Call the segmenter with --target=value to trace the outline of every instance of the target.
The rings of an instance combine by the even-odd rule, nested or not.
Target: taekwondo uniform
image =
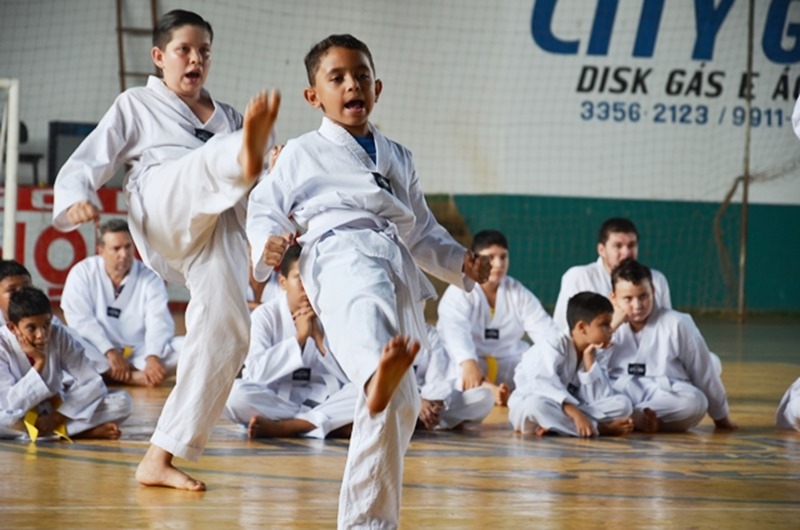
[[[303,247],[298,266],[306,293],[325,329],[331,348],[348,378],[358,387],[358,398],[352,435],[341,490],[339,509],[339,527],[397,528],[402,484],[403,458],[416,424],[420,403],[412,370],[408,370],[385,410],[373,416],[366,406],[365,384],[375,371],[384,345],[400,333],[424,342],[427,333],[420,303],[435,294],[432,286],[416,264],[443,280],[471,289],[474,283],[462,274],[465,250],[437,223],[424,198],[409,150],[389,140],[370,124],[376,147],[376,163],[348,131],[324,117],[319,129],[287,142],[268,179],[262,180],[249,197],[247,232],[251,247],[255,279],[264,280],[270,270],[260,259],[267,237],[296,231],[295,223],[305,232],[299,240]]]
[[[101,256],[91,256],[73,266],[66,279],[61,299],[61,307],[69,326],[94,347],[90,350],[100,353],[99,357],[89,355],[99,373],[105,373],[110,367],[104,353],[112,349],[122,350],[127,346],[133,350],[128,361],[138,370],[144,370],[147,356],[157,355],[165,366],[173,367],[177,364],[178,348],[183,338],[174,336],[174,323],[168,307],[168,294],[162,279],[138,260],[134,260],[131,269],[121,285],[121,292],[116,293]]]
[[[247,353],[249,337],[249,312],[245,300],[248,281],[247,248],[244,226],[249,185],[243,178],[237,159],[241,146],[242,117],[232,107],[214,100],[215,113],[203,124],[186,104],[157,78],[150,76],[146,87],[135,87],[120,94],[105,116],[60,170],[55,186],[54,225],[62,231],[76,229],[65,217],[68,207],[86,199],[101,207],[96,192],[124,164],[131,165],[125,184],[131,234],[145,264],[166,280],[187,285],[191,296],[185,319],[187,331],[176,376],[176,383],[164,406],[151,442],[170,454],[197,461],[223,409],[232,384]]]
[[[303,419],[315,425],[315,429],[307,433],[308,437],[325,438],[330,432],[353,422],[357,393],[355,386],[350,383],[329,351],[323,356],[310,336],[302,350],[296,338],[297,330],[287,302],[286,294],[282,292],[282,296],[258,307],[252,313],[250,349],[244,367],[242,378],[235,381],[225,409],[226,416],[233,421],[246,426],[253,415],[276,420],[294,418]]]
[[[457,389],[456,372],[435,327],[428,325],[428,339],[429,347],[421,349],[415,358],[413,367],[421,398],[430,401],[443,401],[444,407],[439,416],[440,420],[436,429],[452,429],[465,422],[480,424],[494,407],[494,397],[492,391],[485,387],[478,387],[463,391]]]
[[[476,360],[483,372],[496,384],[505,383],[513,390],[514,386],[514,371],[524,352],[531,346],[523,340],[524,333],[534,342],[558,334],[558,329],[535,295],[516,279],[506,276],[500,282],[494,312],[492,312],[483,289],[477,288],[468,293],[448,287],[439,303],[437,328],[446,350],[453,360],[458,373],[458,386],[462,384],[460,364],[467,360]],[[488,357],[493,358],[497,368],[496,375],[493,379],[489,364]]]
[[[524,356],[515,373],[516,391],[508,398],[509,419],[515,430],[525,433],[533,432],[540,426],[546,430],[573,436],[579,436],[573,419],[562,410],[565,403],[572,403],[585,414],[597,430],[598,423],[606,423],[616,419],[630,417],[633,409],[630,399],[623,395],[615,393],[604,369],[596,358],[590,370],[585,372],[583,363],[578,364],[578,356],[571,335],[563,334],[536,343]]]
[[[798,378],[786,391],[778,407],[776,415],[776,424],[780,427],[790,429],[794,429],[800,431],[800,378]]]
[[[607,369],[614,389],[627,395],[633,403],[635,410],[652,409],[661,421],[663,431],[684,431],[698,424],[707,412],[715,420],[728,416],[729,408],[725,389],[721,380],[719,367],[698,329],[689,315],[672,310],[655,308],[641,331],[635,334],[628,323],[623,324],[613,333],[613,347],[602,357],[607,363]]]
[[[57,397],[62,401],[56,410],[67,418],[65,423],[67,434],[74,435],[108,422],[121,423],[130,415],[132,407],[131,396],[125,391],[109,392],[102,380],[85,355],[79,342],[71,336],[63,326],[55,323],[51,326],[51,333],[47,347],[45,366],[41,374],[33,368],[31,362],[22,349],[14,333],[6,327],[0,328],[0,437],[21,437],[26,435],[13,427],[24,417],[28,411],[34,409],[40,414],[53,412],[50,398]],[[70,383],[65,385],[67,375]]]
[[[580,292],[586,291],[597,293],[610,298],[612,290],[611,275],[606,271],[601,256],[595,262],[585,265],[572,267],[562,276],[560,289],[553,315],[556,326],[561,330],[567,330],[567,323],[566,312],[569,299]],[[651,269],[652,279],[652,284],[655,290],[655,306],[667,309],[672,309],[669,286],[665,276],[655,269]]]

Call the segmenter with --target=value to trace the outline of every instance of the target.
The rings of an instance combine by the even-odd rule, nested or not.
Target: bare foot
[[[206,487],[204,483],[193,478],[175,467],[172,463],[173,455],[155,445],[150,445],[144,457],[137,468],[135,478],[141,485],[163,487],[192,491],[205,491]]]
[[[502,383],[498,385],[488,382],[484,382],[483,386],[489,387],[493,394],[496,406],[507,406],[508,400],[511,393],[510,389],[506,383]]]
[[[243,172],[244,179],[248,182],[252,182],[263,172],[267,146],[272,129],[277,118],[280,102],[280,94],[276,89],[269,92],[264,91],[255,96],[248,105],[244,115],[242,145],[238,160]]]
[[[623,436],[632,432],[634,428],[634,422],[632,418],[628,417],[629,418],[621,418],[605,423],[598,423],[598,431],[600,435],[607,436]]]
[[[367,384],[367,406],[371,413],[376,414],[383,411],[387,406],[394,392],[410,366],[420,349],[420,345],[417,341],[410,342],[409,337],[395,336],[384,347],[375,373]]]
[[[303,419],[294,418],[275,420],[269,418],[253,415],[249,420],[247,433],[249,439],[262,438],[271,438],[297,436],[311,431],[317,427],[313,424]]]
[[[119,439],[122,433],[118,426],[114,423],[109,422],[87,430],[77,434],[72,438],[81,439],[102,439],[115,440]]]
[[[539,428],[538,426],[534,432],[535,436],[541,437],[547,434],[549,431],[543,427],[539,426]]]
[[[654,434],[660,430],[661,423],[656,414],[651,408],[645,408],[643,411],[635,410],[632,417],[634,424],[634,429],[638,431]]]

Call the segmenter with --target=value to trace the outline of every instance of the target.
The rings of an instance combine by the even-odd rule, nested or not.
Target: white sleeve
[[[579,370],[578,375],[581,384],[580,391],[580,396],[585,402],[590,404],[605,398],[612,397],[615,393],[612,387],[605,368],[602,363],[597,360],[598,355],[596,354],[595,361],[588,372],[583,369],[583,365]]]
[[[146,291],[144,312],[145,324],[145,354],[162,357],[165,353],[165,347],[174,335],[174,322],[168,305],[169,299],[167,290],[162,279],[154,274],[148,274],[143,270],[139,277],[140,281],[146,281],[145,287]]]
[[[568,330],[568,326],[566,313],[569,299],[576,294],[575,283],[572,277],[573,275],[570,268],[562,277],[560,288],[556,304],[554,309],[553,316],[554,325],[561,331]]]
[[[561,374],[564,370],[564,357],[546,340],[534,346],[523,354],[523,364],[519,369],[524,371],[524,380],[529,382],[528,386],[522,390],[524,394],[528,395],[532,394],[539,395],[561,404],[568,403],[579,405],[579,400],[571,395],[562,380]]]
[[[115,346],[106,334],[95,313],[96,309],[89,269],[85,263],[81,262],[72,268],[67,276],[63,290],[60,305],[63,312],[67,325],[72,328],[83,338],[103,355]]]
[[[250,345],[244,368],[243,378],[250,381],[268,384],[292,373],[303,366],[303,353],[295,336],[286,334],[281,336],[273,319],[274,315],[267,310],[270,306],[262,305],[251,313],[251,336]]]
[[[266,281],[273,270],[261,260],[266,242],[270,236],[296,232],[295,228],[289,217],[292,210],[294,199],[294,193],[286,183],[293,172],[299,171],[293,159],[296,150],[292,142],[288,142],[284,148],[272,172],[262,178],[250,194],[248,204],[246,230],[251,252],[251,258],[253,266],[253,276],[258,281]]]
[[[683,364],[692,384],[702,391],[708,400],[708,415],[715,420],[721,419],[729,414],[729,409],[726,391],[712,359],[712,356],[699,330],[689,315],[681,315],[681,320],[678,327],[679,333],[680,360]]]
[[[91,133],[86,137],[61,168],[57,176],[54,187],[53,223],[58,230],[67,231],[78,228],[66,219],[66,210],[76,202],[91,201],[96,207],[102,208],[96,191],[110,180],[118,169],[124,164],[129,148],[129,139],[136,138],[136,133],[127,129],[132,126],[133,119],[130,112],[125,112],[123,100],[125,94],[121,94]]]
[[[656,295],[658,306],[665,309],[672,309],[671,298],[668,282],[665,276],[657,270],[655,274]]]
[[[430,327],[428,331],[428,341],[431,347],[426,353],[429,357],[425,374],[420,374],[424,382],[420,387],[420,394],[424,399],[431,400],[444,400],[452,393],[454,386],[453,381],[448,380],[449,370],[448,372],[449,362],[448,354],[445,350],[442,342],[435,328]]]
[[[11,368],[11,364],[14,360],[15,355],[3,341],[0,346],[0,373],[0,415],[5,423],[12,424],[22,418],[27,411],[51,395],[51,391],[40,374],[31,366],[22,378],[17,381]]]
[[[476,283],[463,274],[464,255],[467,251],[463,246],[456,242],[446,229],[437,221],[427,204],[409,153],[409,158],[408,162],[411,167],[411,178],[409,188],[409,196],[410,206],[416,219],[413,230],[404,237],[411,253],[422,269],[434,276],[470,292]]]
[[[449,286],[445,291],[438,305],[438,317],[437,328],[445,349],[457,365],[467,360],[478,360],[477,349],[471,332],[474,326],[472,307],[468,295],[454,286]]]
[[[83,346],[62,326],[52,326],[53,333],[51,336],[52,354],[60,355],[63,370],[74,378],[74,382],[62,393],[63,401],[57,410],[63,415],[74,420],[89,420],[107,393],[107,389],[101,377],[94,368],[90,360],[84,352]]]
[[[530,339],[535,342],[545,340],[549,337],[557,337],[559,332],[551,317],[546,311],[536,296],[522,284],[518,283],[519,288],[518,293],[517,307],[523,321],[523,326]]]

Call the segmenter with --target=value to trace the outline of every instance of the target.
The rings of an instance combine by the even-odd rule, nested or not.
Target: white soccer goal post
[[[0,129],[0,162],[5,152],[4,197],[3,238],[2,259],[13,259],[16,245],[15,219],[17,208],[18,171],[19,143],[19,79],[0,78],[0,91],[4,91],[4,100],[2,122]]]

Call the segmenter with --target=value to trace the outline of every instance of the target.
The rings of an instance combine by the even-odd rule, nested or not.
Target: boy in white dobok
[[[397,528],[399,515],[404,455],[414,430],[420,405],[411,365],[426,334],[420,303],[434,291],[417,264],[444,280],[471,288],[474,280],[485,280],[489,268],[460,245],[436,221],[426,203],[409,150],[386,138],[368,120],[383,84],[376,79],[371,53],[365,44],[350,35],[332,35],[311,48],[305,59],[309,85],[303,93],[307,102],[325,113],[320,128],[286,143],[268,179],[262,180],[249,197],[247,233],[252,247],[255,279],[264,280],[271,268],[280,263],[298,225],[303,233],[299,271],[310,302],[324,327],[333,354],[358,391],[352,435],[342,483],[339,507],[339,528]]]
[[[125,391],[108,392],[102,379],[83,352],[82,346],[60,325],[53,325],[50,301],[41,291],[32,287],[23,287],[11,295],[8,307],[8,321],[0,330],[0,437],[21,437],[48,436],[56,434],[63,438],[75,437],[109,439],[118,439],[121,434],[119,426],[130,414],[132,405],[130,395]],[[69,385],[64,385],[65,374],[71,378]]]
[[[134,256],[134,247],[127,222],[122,219],[112,219],[101,224],[98,230],[97,255],[86,258],[73,266],[67,275],[61,300],[61,306],[67,324],[92,346],[87,352],[104,352],[98,356],[90,356],[98,371],[111,382],[153,387],[161,384],[167,376],[174,375],[182,337],[174,338],[174,323],[168,305],[168,294],[163,280]]]
[[[185,319],[187,331],[176,376],[176,383],[165,404],[148,450],[135,473],[140,484],[199,491],[206,485],[173,466],[174,455],[197,461],[224,407],[230,389],[246,355],[249,339],[249,311],[246,303],[247,275],[247,250],[244,226],[247,193],[263,169],[279,104],[278,92],[262,93],[252,99],[243,117],[230,106],[212,99],[204,86],[211,64],[212,26],[196,13],[176,9],[161,17],[153,34],[152,59],[164,78],[150,77],[146,87],[134,87],[120,94],[97,126],[62,167],[55,184],[54,225],[64,231],[98,219],[100,205],[96,192],[122,165],[130,166],[125,185],[131,233],[144,262],[164,279],[188,286],[190,297]]]
[[[422,348],[414,359],[413,368],[420,393],[421,403],[418,425],[428,430],[441,429],[453,429],[469,424],[479,424],[485,419],[494,407],[494,396],[490,388],[482,386],[463,391],[458,389],[456,373],[452,366],[452,361],[445,349],[435,327],[428,324],[428,347]]]
[[[798,378],[787,390],[781,400],[776,413],[776,424],[780,427],[788,429],[794,429],[800,432],[800,378]]]
[[[258,307],[252,314],[250,349],[244,367],[242,378],[235,381],[224,412],[232,421],[247,426],[248,438],[264,438],[299,435],[323,439],[330,434],[348,434],[352,423],[357,394],[355,386],[349,382],[336,361],[328,350],[323,329],[309,302],[301,281],[297,264],[301,250],[300,245],[294,245],[287,250],[282,263],[278,281],[282,289],[282,295]]]
[[[467,390],[483,385],[489,387],[494,392],[496,405],[505,405],[514,386],[514,371],[530,344],[523,340],[525,333],[534,342],[559,334],[551,318],[535,295],[517,280],[507,275],[509,264],[509,249],[506,237],[498,230],[483,230],[474,235],[472,247],[473,253],[487,258],[491,264],[490,276],[488,281],[469,293],[449,286],[439,302],[437,328],[444,344],[445,350],[451,355],[458,370],[460,388]]]
[[[669,309],[657,307],[650,269],[631,259],[622,262],[612,273],[612,301],[626,320],[614,331],[612,348],[607,358],[608,372],[615,390],[625,393],[635,405],[633,417],[636,430],[647,432],[680,432],[695,426],[708,414],[718,429],[732,430],[738,427],[730,418],[726,392],[720,377],[720,370],[697,327],[689,315]]]
[[[509,420],[516,430],[524,434],[533,433],[539,436],[549,432],[580,437],[589,437],[599,435],[624,435],[634,430],[631,415],[633,409],[630,399],[613,391],[605,369],[596,359],[599,350],[610,346],[613,305],[604,295],[590,292],[580,292],[569,300],[567,312],[570,332],[538,342],[525,354],[515,373],[516,389],[509,400]]]
[[[554,322],[559,329],[567,329],[566,313],[568,300],[574,295],[583,291],[595,292],[607,297],[611,297],[611,272],[626,258],[637,259],[639,247],[639,233],[633,222],[624,218],[609,218],[601,225],[598,235],[597,252],[599,257],[594,263],[572,267],[562,276],[560,289],[553,315]],[[651,270],[656,294],[656,306],[667,309],[672,307],[668,283],[664,275],[656,270]],[[615,325],[617,320],[624,317],[621,315],[615,315]]]

